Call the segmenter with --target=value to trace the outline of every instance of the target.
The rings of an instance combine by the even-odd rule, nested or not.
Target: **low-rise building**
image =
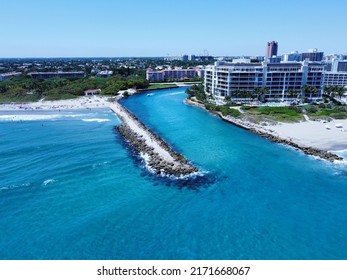
[[[101,71],[97,73],[97,77],[102,78],[107,78],[111,77],[111,76],[113,73],[113,71],[107,70],[103,70],[105,71]]]
[[[19,77],[23,74],[20,72],[8,72],[10,73],[6,73],[0,74],[0,81],[6,80],[11,78],[14,77]]]
[[[204,73],[204,70],[200,68],[186,69],[166,69],[158,71],[154,70],[153,70],[149,68],[146,72],[146,79],[151,82],[158,81],[174,81],[185,80],[197,77],[203,77]]]
[[[29,73],[30,76],[35,79],[40,79],[59,78],[83,78],[85,75],[86,74],[82,71],[73,71],[71,72],[35,72]]]
[[[88,89],[90,90],[85,90],[84,93],[85,96],[88,96],[97,95],[101,93],[101,89]]]

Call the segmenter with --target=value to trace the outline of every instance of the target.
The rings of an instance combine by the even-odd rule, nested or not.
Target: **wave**
[[[89,119],[82,119],[82,121],[87,122],[97,122],[101,123],[102,122],[107,122],[111,120],[109,119],[104,119],[96,118],[93,118]]]
[[[31,183],[22,183],[24,184],[17,185],[13,185],[0,187],[0,192],[4,190],[10,190],[18,188],[29,187],[31,186]]]
[[[181,92],[176,92],[163,95],[164,96],[178,95],[180,95],[186,92],[183,91]]]
[[[65,115],[62,116],[66,117],[73,117],[71,118],[83,117],[87,116],[87,114],[69,114]]]
[[[55,182],[57,182],[57,180],[52,179],[48,179],[44,181],[43,181],[42,185],[45,186],[49,184],[51,184]]]
[[[15,122],[20,121],[30,121],[47,120],[52,120],[57,119],[62,117],[62,115],[53,114],[51,115],[28,115],[25,114],[21,115],[4,115],[0,116],[0,121],[11,121]]]
[[[96,163],[92,165],[92,168],[95,169],[101,167],[103,167],[112,163],[109,161],[105,161],[101,163]]]

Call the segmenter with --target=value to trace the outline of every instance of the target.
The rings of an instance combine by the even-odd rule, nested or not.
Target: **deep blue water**
[[[125,106],[181,153],[199,167],[203,176],[194,179],[174,181],[153,176],[143,168],[140,159],[136,158],[112,128],[120,122],[109,110],[99,110],[67,112],[55,112],[53,117],[41,112],[25,112],[26,118],[30,115],[37,120],[16,122],[0,119],[0,259],[347,259],[347,165],[336,165],[314,159],[283,145],[271,143],[267,140],[224,122],[203,110],[183,104],[184,88],[156,91],[153,96],[137,95],[121,101]]]

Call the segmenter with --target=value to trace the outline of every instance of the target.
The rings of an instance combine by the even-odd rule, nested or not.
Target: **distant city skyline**
[[[185,54],[203,54],[206,50],[212,56],[264,56],[267,42],[278,41],[278,55],[295,51],[304,52],[315,47],[326,54],[337,53],[347,53],[347,38],[343,36],[345,27],[344,12],[347,7],[347,2],[342,0],[320,1],[291,1],[287,3],[272,0],[266,1],[246,0],[237,2],[226,0],[187,1],[179,0],[166,4],[159,0],[143,1],[136,0],[128,1],[116,1],[106,0],[101,3],[89,0],[79,1],[45,1],[41,0],[31,1],[17,0],[19,1],[2,1],[1,6],[3,12],[0,21],[2,27],[0,53],[0,58],[49,57],[154,57],[177,56]]]

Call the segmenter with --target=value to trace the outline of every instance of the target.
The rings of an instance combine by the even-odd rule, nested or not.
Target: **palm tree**
[[[309,90],[310,96],[310,100],[312,100],[312,94],[316,94],[318,92],[318,88],[317,88],[313,86],[311,86]]]
[[[231,97],[227,95],[226,97],[225,95],[225,100],[228,105],[229,105],[231,101]]]
[[[306,95],[307,92],[308,94],[309,90],[309,86],[308,85],[304,85],[303,87],[302,85],[302,97],[303,99]]]
[[[297,91],[293,90],[294,89],[289,89],[287,93],[287,95],[289,98],[293,98],[297,95]]]
[[[262,93],[262,88],[255,88],[254,91],[254,97],[259,100],[260,97]]]
[[[342,97],[346,91],[346,88],[344,86],[340,86],[337,91],[337,95],[339,96],[340,102],[342,98]]]

